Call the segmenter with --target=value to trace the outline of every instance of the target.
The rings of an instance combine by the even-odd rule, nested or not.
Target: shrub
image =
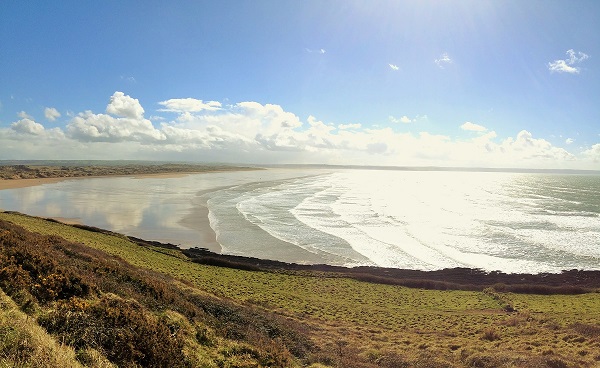
[[[125,365],[138,364],[142,366],[164,367],[185,366],[186,359],[182,352],[183,340],[171,334],[167,324],[151,314],[137,302],[124,300],[114,295],[105,295],[97,303],[91,303],[78,298],[73,298],[58,305],[57,309],[41,317],[39,323],[51,333],[57,334],[61,340],[77,349],[98,348],[107,356],[109,360],[119,365]]]
[[[487,327],[483,332],[483,334],[482,339],[490,341],[500,340],[500,336],[498,332],[492,327]]]

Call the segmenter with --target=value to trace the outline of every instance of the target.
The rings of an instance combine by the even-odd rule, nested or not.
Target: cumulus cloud
[[[90,111],[83,112],[74,117],[66,127],[67,134],[72,138],[83,141],[113,142],[132,141],[147,143],[164,140],[164,134],[155,128],[149,120],[143,118],[144,110],[138,100],[117,91],[112,96],[106,109],[106,113],[116,115],[116,117],[105,114],[95,114]]]
[[[460,127],[462,130],[479,132],[484,132],[488,129],[481,125],[470,122],[465,122],[465,123],[460,126]]]
[[[395,123],[399,123],[408,124],[416,121],[416,119],[411,119],[407,116],[405,115],[399,118],[395,118],[395,117],[390,115],[388,118],[390,122]]]
[[[356,124],[339,124],[338,127],[339,130],[359,129],[363,126],[362,125],[358,123],[354,123]]]
[[[165,101],[159,102],[160,105],[165,106],[165,109],[161,109],[158,111],[179,112],[189,112],[212,111],[221,110],[221,103],[216,101],[212,101],[204,102],[201,100],[190,98],[184,98],[182,99],[170,99]]]
[[[575,140],[571,138],[567,138],[565,141],[566,144],[569,145],[573,143],[574,143]]]
[[[44,150],[63,155],[55,158],[92,158],[199,159],[229,162],[273,163],[343,163],[386,165],[519,167],[571,167],[594,168],[600,158],[600,142],[576,156],[525,130],[512,137],[499,138],[495,132],[477,124],[466,122],[459,127],[464,130],[478,132],[465,139],[454,139],[449,136],[422,132],[417,134],[396,132],[391,126],[367,127],[359,123],[336,125],[324,122],[312,115],[302,119],[278,105],[247,101],[221,107],[214,110],[187,111],[195,104],[163,104],[177,114],[173,120],[153,118],[157,126],[143,116],[144,110],[137,100],[117,91],[106,108],[106,114],[87,111],[74,115],[64,129],[49,129],[29,118],[23,118],[15,122],[8,128],[0,128],[0,153],[2,157],[39,158]],[[393,120],[400,123],[417,120],[404,116]]]
[[[572,49],[566,51],[567,57],[566,59],[559,59],[548,63],[548,69],[552,72],[563,73],[576,74],[580,73],[581,68],[574,66],[589,58],[589,55],[582,52],[576,52]]]
[[[393,64],[389,63],[391,64],[388,64],[391,69],[395,71],[398,71],[399,69],[399,67],[397,65]]]
[[[594,145],[590,148],[584,151],[583,154],[586,157],[592,160],[596,163],[600,161],[600,143]]]
[[[23,119],[33,119],[33,117],[29,115],[29,114],[24,111],[21,111],[17,113],[17,116]]]
[[[164,140],[164,136],[159,130],[155,129],[149,120],[141,118],[114,117],[106,114],[94,114],[90,111],[86,111],[73,118],[66,128],[68,135],[75,139],[83,141],[113,142],[132,141],[147,143]]]
[[[439,68],[444,69],[444,66],[448,64],[450,64],[454,61],[449,57],[448,53],[443,53],[440,57],[439,59],[435,59],[434,61]]]
[[[55,121],[58,117],[62,116],[61,115],[56,108],[52,108],[46,107],[44,111],[44,114],[47,120],[48,119],[50,121]]]
[[[2,138],[19,142],[19,147],[12,150],[17,150],[24,145],[24,142],[30,142],[34,146],[38,146],[42,149],[47,149],[46,144],[53,145],[60,144],[65,137],[64,132],[59,128],[46,129],[42,124],[38,123],[31,119],[27,118],[23,118],[11,124],[10,129],[4,130],[0,129],[0,146],[10,147],[10,141],[1,142]],[[0,154],[4,157],[9,157],[9,154],[3,153],[0,148]],[[48,155],[44,155],[43,157],[48,157]]]
[[[143,118],[144,110],[138,100],[126,95],[122,92],[117,91],[111,97],[106,109],[106,113],[133,119],[138,119]]]
[[[283,130],[287,130],[301,127],[302,123],[298,117],[292,113],[284,111],[281,106],[273,104],[267,104],[263,105],[256,102],[240,102],[234,106],[234,111],[242,115],[237,117],[252,123],[253,127],[260,127],[260,129],[265,129],[269,133],[277,132]]]
[[[40,124],[28,118],[24,118],[12,124],[11,123],[11,127],[16,133],[35,135],[40,135],[44,133],[45,128]]]
[[[522,159],[527,159],[536,160],[534,159],[567,161],[575,159],[575,156],[562,148],[555,147],[549,142],[543,139],[535,139],[531,133],[525,130],[521,130],[515,139],[509,138],[503,142],[501,149],[507,150],[511,152]]]

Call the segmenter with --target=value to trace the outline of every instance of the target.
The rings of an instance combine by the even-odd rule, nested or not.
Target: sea
[[[201,232],[213,231],[222,253],[306,264],[325,264],[347,266],[374,266],[426,270],[460,267],[476,268],[491,271],[539,273],[575,269],[600,270],[600,174],[586,174],[423,170],[311,169],[268,169],[264,170],[197,174],[171,178],[154,178],[113,177],[68,180],[46,185],[0,191],[0,209],[75,221],[151,240],[165,241],[185,247],[203,247]]]

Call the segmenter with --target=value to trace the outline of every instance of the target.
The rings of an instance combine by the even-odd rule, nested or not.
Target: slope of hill
[[[0,331],[0,366],[91,366],[286,367],[300,366],[365,367],[594,367],[600,363],[600,299],[589,278],[577,295],[520,294],[505,291],[506,286],[473,290],[433,290],[359,281],[349,273],[291,267],[264,267],[237,259],[221,260],[221,266],[200,263],[201,258],[195,257],[195,262],[176,248],[139,240],[135,243],[122,235],[71,226],[14,213],[0,213]]]

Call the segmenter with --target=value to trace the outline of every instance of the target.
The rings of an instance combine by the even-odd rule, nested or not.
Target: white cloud
[[[122,92],[117,91],[111,97],[108,106],[107,104],[106,112],[110,114],[133,119],[138,119],[143,118],[144,110],[138,100],[126,95]]]
[[[135,78],[132,76],[127,76],[121,75],[120,78],[122,80],[124,80],[131,83],[135,83],[137,82]]]
[[[339,130],[347,130],[356,129],[360,129],[362,125],[358,123],[354,123],[356,124],[339,124],[338,127]]]
[[[29,115],[29,114],[24,111],[21,111],[17,113],[17,116],[21,118],[22,119],[33,119],[33,117]]]
[[[566,144],[569,145],[573,143],[574,143],[575,140],[571,138],[567,138],[565,141]]]
[[[578,74],[579,72],[579,68],[570,66],[565,60],[555,60],[554,62],[548,63],[548,67],[551,72],[567,73],[572,74]]]
[[[390,122],[395,123],[400,123],[407,124],[411,123],[416,122],[416,119],[411,119],[407,116],[405,115],[399,118],[395,118],[395,117],[390,115],[388,118]]]
[[[486,130],[488,129],[481,125],[470,122],[466,122],[460,126],[461,129],[469,131],[483,132],[488,131]]]
[[[572,65],[578,64],[585,60],[590,56],[582,52],[576,52],[572,49],[566,51],[568,57],[565,59],[561,59],[553,61],[548,63],[548,69],[552,72],[575,74],[580,74],[581,68]]]
[[[302,120],[279,105],[245,101],[197,114],[180,110],[174,120],[163,119],[157,127],[143,117],[143,109],[134,98],[116,93],[106,110],[115,114],[97,114],[90,111],[79,113],[71,119],[65,128],[44,129],[43,125],[27,118],[14,122],[9,128],[0,128],[0,156],[8,158],[57,158],[136,159],[208,160],[228,162],[269,163],[326,163],[376,165],[455,166],[544,168],[549,167],[597,168],[600,157],[600,142],[576,156],[524,130],[513,137],[498,137],[497,133],[479,125],[467,122],[462,125],[462,129],[479,132],[470,137],[457,139],[428,132],[417,133],[397,132],[391,127],[366,127],[358,123],[337,125],[326,123],[313,116]],[[403,116],[397,122],[418,120]]]
[[[159,130],[155,129],[149,120],[141,118],[119,117],[116,118],[112,116],[103,114],[94,114],[90,111],[86,111],[73,118],[66,128],[68,135],[75,139],[86,142],[112,142],[131,141],[145,143],[150,143],[166,139]]]
[[[398,71],[399,69],[399,67],[397,65],[393,64],[388,64],[391,69],[395,71]]]
[[[600,162],[600,143],[596,144],[595,144],[590,148],[582,153],[583,155],[584,156],[590,159],[595,163],[596,163]]]
[[[313,49],[305,48],[306,52],[310,53],[325,54],[326,52],[326,50],[322,48],[318,49]]]
[[[3,138],[13,139],[22,145],[26,142],[30,142],[34,145],[38,145],[42,148],[47,148],[46,144],[54,145],[55,144],[62,141],[65,137],[64,132],[59,128],[46,129],[43,125],[28,118],[23,118],[11,124],[10,129],[0,130],[0,141]],[[3,157],[10,157],[6,153]],[[41,157],[47,157],[47,154]],[[7,142],[4,143],[8,146]],[[0,150],[0,155],[2,154]]]
[[[182,99],[170,99],[165,101],[159,102],[159,104],[166,107],[165,109],[161,109],[158,111],[179,112],[192,112],[209,111],[213,111],[220,110],[222,106],[220,102],[214,101],[202,102],[204,101],[196,99],[190,98],[184,98]]]
[[[450,64],[454,62],[453,61],[449,56],[448,53],[443,53],[440,57],[439,59],[435,59],[434,61],[438,67],[439,67],[443,69],[446,64]]]
[[[45,118],[51,121],[55,121],[57,118],[61,116],[60,112],[55,108],[52,108],[46,107],[44,111]]]
[[[12,124],[11,123],[11,128],[15,131],[22,134],[39,135],[43,134],[45,129],[42,125],[28,118],[24,118]]]
[[[549,142],[543,139],[534,139],[532,134],[525,130],[521,130],[515,139],[509,138],[504,141],[501,147],[506,150],[510,151],[521,159],[532,160],[532,161],[541,159],[545,161],[552,160],[562,161],[567,160],[572,160],[576,157],[564,149],[552,146]]]
[[[149,120],[143,118],[144,110],[138,100],[117,91],[112,96],[106,109],[106,113],[118,116],[116,117],[104,114],[95,114],[90,111],[83,112],[74,117],[66,127],[66,131],[71,138],[86,142],[113,142],[130,141],[146,143],[164,140],[164,134],[155,128]]]

